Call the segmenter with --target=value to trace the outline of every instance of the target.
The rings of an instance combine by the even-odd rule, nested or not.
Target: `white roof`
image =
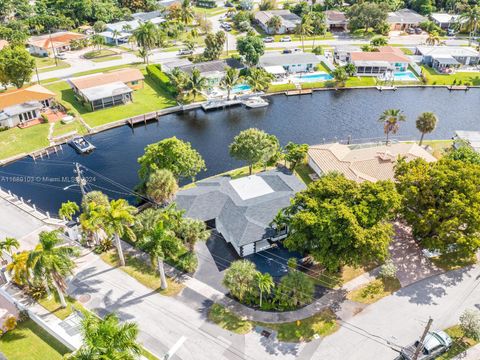
[[[112,83],[98,86],[90,87],[91,88],[82,89],[81,92],[89,101],[93,101],[113,96],[132,92],[132,89],[127,86],[122,82],[118,81]]]
[[[131,33],[121,32],[116,36],[115,37],[112,31],[105,31],[98,34],[99,35],[103,37],[114,39],[114,38],[117,39],[127,38],[131,36]]]
[[[433,19],[439,23],[448,23],[457,21],[459,15],[443,13],[433,13],[430,15],[432,19]]]
[[[274,65],[272,66],[266,66],[264,67],[265,71],[266,71],[271,74],[277,75],[278,74],[285,74],[286,72],[282,65]]]
[[[250,176],[244,177],[230,181],[230,184],[242,200],[246,200],[254,198],[275,192],[267,183],[262,177],[255,175]]]
[[[110,31],[114,31],[115,30],[120,32],[123,31],[124,27],[128,25],[132,29],[128,31],[133,31],[139,27],[140,23],[138,20],[132,20],[130,21],[122,21],[114,23],[110,23],[106,25],[106,30]]]
[[[418,46],[416,50],[425,56],[448,57],[450,56],[455,57],[471,56],[475,57],[479,56],[479,52],[475,50],[475,49],[471,47],[457,46]]]
[[[312,53],[304,53],[302,52],[286,54],[278,53],[268,53],[263,55],[260,59],[259,63],[261,67],[264,67],[280,65],[305,64],[314,64],[321,63],[317,56]]]
[[[456,137],[467,142],[475,151],[480,152],[480,131],[463,131],[459,130],[455,132]]]
[[[11,116],[17,115],[28,111],[39,109],[40,109],[44,106],[38,101],[29,101],[21,104],[17,104],[9,107],[6,107],[3,111],[6,115]]]

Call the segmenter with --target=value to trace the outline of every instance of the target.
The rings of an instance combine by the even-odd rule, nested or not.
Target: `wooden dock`
[[[468,91],[469,89],[469,87],[465,85],[452,85],[447,88],[451,91]]]
[[[301,95],[309,94],[313,94],[313,90],[311,89],[298,89],[296,90],[288,90],[284,93],[288,96]]]
[[[54,145],[38,151],[29,154],[33,160],[35,160],[39,158],[43,159],[45,157],[49,158],[51,153],[58,153],[59,151],[63,151],[63,148],[61,144],[57,145]]]
[[[129,126],[134,127],[134,125],[142,123],[146,125],[148,121],[150,121],[154,120],[159,121],[159,116],[158,112],[150,112],[152,113],[148,113],[130,118],[127,121]]]

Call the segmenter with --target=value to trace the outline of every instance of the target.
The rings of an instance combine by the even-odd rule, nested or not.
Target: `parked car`
[[[63,53],[59,53],[56,55],[57,59],[64,60],[66,59],[66,55]]]
[[[291,49],[285,49],[281,52],[284,54],[289,54],[293,53],[293,50]]]
[[[411,27],[410,27],[406,29],[406,32],[409,34],[413,34],[415,33],[415,29]]]
[[[415,33],[418,34],[422,34],[423,30],[419,27],[418,27],[416,28],[415,29]]]
[[[272,37],[265,37],[263,40],[264,43],[270,43],[274,42],[274,38]]]
[[[290,36],[283,36],[280,40],[280,42],[290,42],[292,41]]]
[[[178,55],[191,55],[193,54],[193,50],[187,49],[180,49],[178,53]]]
[[[223,23],[219,26],[222,28],[226,31],[231,31],[232,29],[231,25],[227,23]]]
[[[422,344],[418,341],[408,347],[402,348],[401,353],[401,358],[407,360],[412,360],[416,351],[419,346],[421,346],[420,353],[417,359],[420,360],[432,360],[436,358],[449,350],[452,344],[452,340],[448,334],[443,331],[436,331],[432,332],[429,332],[425,338]]]

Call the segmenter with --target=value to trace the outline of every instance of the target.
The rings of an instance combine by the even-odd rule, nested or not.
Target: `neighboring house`
[[[198,69],[203,77],[207,78],[208,84],[209,87],[216,86],[220,83],[221,80],[224,76],[227,68],[234,68],[239,70],[245,67],[241,62],[235,59],[229,58],[230,59],[217,60],[176,66],[180,70],[190,75],[195,68]]]
[[[43,111],[53,105],[55,94],[49,90],[40,85],[34,85],[29,87],[5,92],[0,94],[0,127],[6,127],[10,128],[19,125],[24,126],[33,121],[40,119]]]
[[[5,40],[1,39],[0,40],[0,50],[1,50],[5,47],[9,45],[9,42]]]
[[[124,104],[133,101],[133,91],[143,87],[144,75],[137,69],[127,68],[120,70],[104,73],[89,75],[68,80],[73,90],[82,103],[83,103],[93,111],[105,108]]]
[[[391,180],[394,178],[394,168],[396,163],[399,158],[404,158],[407,162],[418,158],[422,158],[428,162],[433,162],[437,159],[423,148],[413,143],[397,143],[389,145],[380,145],[372,144],[371,146],[361,145],[345,145],[337,143],[310,146],[308,153],[308,163],[318,176],[321,176],[331,172],[337,172],[341,173],[348,179],[360,182],[366,181]]]
[[[450,69],[454,69],[466,66],[476,65],[480,64],[480,55],[478,51],[471,47],[457,46],[418,46],[415,53],[422,57],[422,63],[440,71],[447,71]]]
[[[362,51],[360,47],[355,45],[339,45],[334,48],[334,61],[339,64],[349,63],[351,60],[350,54],[353,52],[360,52]]]
[[[325,16],[325,20],[329,31],[346,31],[348,26],[348,20],[344,12],[339,11],[335,10],[328,10],[324,12]]]
[[[314,54],[312,53],[295,52],[295,53],[286,54],[276,52],[272,53],[267,53],[260,57],[259,66],[265,68],[280,66],[282,66],[287,72],[294,73],[312,71],[314,70],[317,64],[321,63],[320,59]]]
[[[463,131],[457,130],[459,131],[455,131],[455,136],[453,137],[454,143],[454,147],[457,148],[461,147],[466,145],[470,147],[475,151],[479,153],[480,153],[480,131]]]
[[[305,185],[294,175],[289,172],[276,169],[232,180],[229,176],[220,176],[198,181],[195,187],[177,192],[176,203],[179,208],[185,210],[185,216],[205,221],[212,225],[237,252],[242,257],[271,248],[278,241],[286,237],[288,233],[288,228],[275,228],[271,223],[280,210],[290,205],[290,201],[296,192],[305,189]]]
[[[452,28],[452,26],[456,24],[459,19],[460,15],[451,14],[443,13],[431,13],[430,16],[431,20],[437,25],[444,30],[446,30],[450,28]]]
[[[301,18],[295,14],[292,13],[288,10],[270,10],[268,11],[260,11],[255,14],[255,20],[263,30],[268,34],[279,34],[290,33],[294,32],[296,26],[301,23]],[[270,19],[275,16],[279,16],[281,19],[281,25],[278,31],[275,32],[275,29],[271,28],[267,25]]]
[[[70,44],[72,40],[78,40],[87,37],[83,34],[70,32],[58,32],[56,33],[32,37],[27,41],[28,48],[31,54],[33,55],[45,57],[51,55],[54,49],[56,55],[57,54],[70,50]]]
[[[389,24],[392,31],[403,31],[409,28],[419,27],[420,23],[424,22],[426,19],[425,17],[410,9],[401,9],[394,12],[390,12],[388,15],[387,22]]]
[[[384,47],[380,47],[377,52],[350,52],[350,61],[356,68],[356,74],[359,76],[376,76],[384,74],[387,72],[392,72],[399,71],[403,72],[407,70],[411,61],[400,49],[388,46]]]

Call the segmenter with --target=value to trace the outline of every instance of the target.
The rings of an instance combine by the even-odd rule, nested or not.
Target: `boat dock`
[[[204,111],[212,110],[217,109],[224,108],[232,106],[241,105],[243,100],[237,99],[233,100],[214,100],[208,101],[202,104],[201,106]]]
[[[154,120],[159,121],[159,114],[156,112],[150,112],[152,113],[148,113],[130,118],[127,120],[130,127],[134,127],[134,125],[142,123],[145,124],[149,121]]]
[[[452,85],[448,87],[449,91],[468,91],[469,89],[469,87],[465,85]]]
[[[395,86],[376,86],[377,90],[382,91],[386,90],[387,91],[396,91],[397,89],[397,87]]]
[[[46,148],[29,154],[32,159],[35,160],[39,158],[42,159],[45,157],[49,158],[51,153],[55,153],[56,155],[59,151],[63,151],[62,145],[60,144],[58,145],[54,145]]]
[[[298,89],[296,90],[288,90],[284,93],[288,96],[301,95],[309,94],[313,94],[313,90],[311,89]]]

